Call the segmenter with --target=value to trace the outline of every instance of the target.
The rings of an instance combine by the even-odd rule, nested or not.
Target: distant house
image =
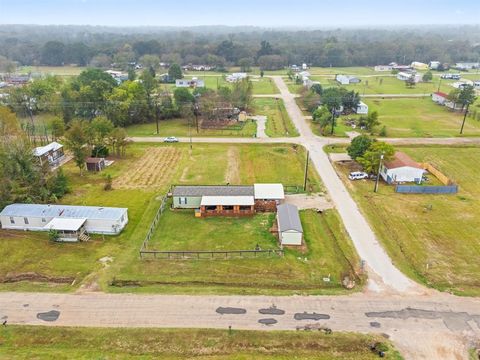
[[[296,206],[289,204],[282,204],[277,207],[277,224],[278,228],[279,240],[281,245],[290,245],[299,246],[303,244],[303,228],[301,223],[298,209]]]
[[[389,72],[393,70],[393,66],[391,65],[378,65],[374,67],[374,71],[379,72]]]
[[[62,145],[57,142],[53,142],[45,146],[40,147],[36,147],[33,151],[34,156],[39,159],[41,165],[48,163],[50,167],[56,167],[61,165],[65,158],[64,150]]]
[[[363,115],[367,115],[369,110],[368,105],[361,101],[360,101],[357,106],[356,113],[359,114]]]
[[[388,184],[406,182],[410,182],[421,183],[425,172],[424,168],[420,164],[416,162],[412,159],[406,154],[402,152],[396,152],[393,160],[384,163],[380,170],[380,174],[382,177]]]
[[[110,70],[106,70],[105,73],[106,73],[113,77],[113,79],[115,79],[118,84],[121,84],[123,82],[128,80],[128,74],[120,71]]]
[[[276,206],[285,198],[282,184],[255,184],[252,186],[240,186],[236,185],[214,186],[176,186],[173,190],[172,194],[173,200],[173,208],[178,209],[197,209],[197,216],[234,216],[253,215],[255,212],[276,211]]]
[[[460,63],[456,63],[455,66],[452,66],[456,69],[466,71],[474,69],[480,68],[480,63],[478,62],[458,62]]]
[[[412,78],[414,79],[415,83],[417,83],[421,81],[422,77],[420,74],[418,74],[410,72],[399,72],[397,75],[397,79],[402,81],[406,81]]]
[[[182,66],[182,69],[188,71],[211,71],[215,69],[215,67],[214,66],[206,65],[201,65],[190,64]]]
[[[428,64],[416,61],[415,61],[411,63],[410,67],[414,69],[421,70],[425,70],[429,68],[429,66]]]
[[[1,227],[5,229],[39,231],[44,231],[55,230],[60,233],[62,241],[75,241],[82,240],[81,236],[83,232],[103,234],[117,234],[121,232],[128,222],[128,209],[124,208],[119,208],[88,206],[54,205],[42,204],[12,204],[5,207],[0,214]]]
[[[7,77],[6,78],[6,82],[11,85],[23,85],[27,83],[31,80],[31,76],[29,75],[21,75],[15,74],[17,75],[11,75]]]
[[[204,80],[195,78],[191,78],[193,79],[177,79],[175,83],[176,87],[193,88],[201,87],[205,87],[205,83]]]
[[[342,85],[356,84],[361,82],[362,81],[358,78],[354,76],[346,75],[338,75],[337,73],[335,80]]]
[[[440,61],[430,61],[428,65],[428,68],[432,70],[436,70],[440,67],[441,63]]]
[[[88,157],[85,162],[87,170],[93,172],[99,172],[103,170],[106,166],[105,158],[98,158]]]
[[[393,70],[402,71],[408,71],[412,69],[413,68],[409,65],[401,65],[394,63],[392,63],[392,66]]]
[[[474,82],[473,80],[473,85],[475,89],[480,90],[480,80],[475,80]]]
[[[434,92],[432,95],[432,101],[433,101],[438,104],[443,105],[447,102],[448,98],[448,94],[441,92]]]
[[[247,78],[248,76],[248,74],[246,73],[232,73],[226,77],[226,81],[231,83],[240,81]]]

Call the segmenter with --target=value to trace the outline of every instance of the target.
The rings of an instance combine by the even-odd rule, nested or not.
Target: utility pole
[[[438,84],[437,92],[441,91],[440,90],[442,79],[442,77],[440,77],[440,80]]]
[[[336,113],[335,106],[332,110],[332,119],[331,134],[332,135],[334,134],[335,118]]]
[[[383,152],[380,156],[380,160],[378,170],[376,179],[375,183],[374,192],[376,193],[378,190],[379,181],[380,177],[380,172],[382,165],[384,157],[384,156]]]
[[[156,129],[156,134],[159,135],[159,123],[160,109],[157,101],[155,101],[155,111]]]
[[[309,152],[307,149],[306,156],[306,162],[304,178],[304,191],[306,191],[308,176],[309,158]]]
[[[460,132],[460,134],[463,134],[464,127],[466,119],[469,109],[470,104],[468,103],[465,111],[463,120]]]
[[[196,129],[197,135],[199,132],[199,124],[198,120],[199,112],[198,98],[200,95],[201,94],[197,94],[195,95],[194,96],[194,112],[196,125]]]

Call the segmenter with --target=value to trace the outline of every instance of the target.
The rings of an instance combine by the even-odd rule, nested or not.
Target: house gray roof
[[[292,230],[303,233],[303,229],[300,220],[298,208],[296,206],[289,204],[284,204],[277,206],[277,213],[279,230],[280,232]]]
[[[52,217],[75,218],[98,219],[104,219],[117,220],[129,209],[125,208],[102,207],[90,206],[55,205],[41,204],[17,204],[19,203],[6,206],[0,214],[0,216],[38,217]]]
[[[254,186],[236,186],[176,186],[173,191],[173,196],[197,197],[208,196],[254,196]]]

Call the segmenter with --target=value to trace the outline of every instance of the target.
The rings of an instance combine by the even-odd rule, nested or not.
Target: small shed
[[[409,182],[422,183],[423,176],[426,171],[420,164],[416,162],[412,159],[406,154],[402,152],[396,152],[393,160],[384,163],[380,171],[380,174],[385,181],[389,184],[403,182]]]
[[[36,147],[33,151],[34,156],[37,157],[42,165],[48,163],[52,167],[58,166],[63,160],[65,155],[64,152],[63,145],[57,142],[53,142],[47,145],[39,147]]]
[[[96,172],[100,172],[101,171],[106,167],[105,158],[98,158],[88,157],[86,160],[86,167],[88,171]]]
[[[303,242],[303,230],[302,225],[300,219],[299,212],[298,208],[294,205],[288,204],[282,204],[277,207],[277,219],[279,239],[281,245],[288,245],[301,246]]]
[[[432,101],[433,101],[438,104],[443,105],[447,102],[448,98],[448,94],[438,91],[439,92],[434,92],[432,95]]]

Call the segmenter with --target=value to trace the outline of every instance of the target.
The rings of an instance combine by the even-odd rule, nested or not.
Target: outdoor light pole
[[[460,130],[460,134],[463,134],[464,127],[467,115],[468,115],[470,103],[469,105],[468,103],[464,114],[462,125]]]
[[[375,183],[374,192],[376,193],[378,190],[379,181],[380,177],[380,172],[382,164],[384,158],[384,154],[382,153],[380,156],[380,160],[378,170],[376,179]]]

